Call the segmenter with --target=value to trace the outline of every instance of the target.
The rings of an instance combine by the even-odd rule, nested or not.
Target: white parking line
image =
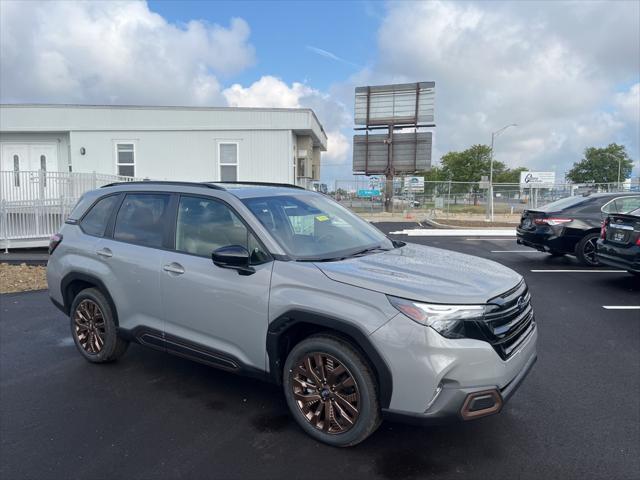
[[[473,236],[485,237],[490,236],[515,237],[516,233],[515,229],[405,229],[405,230],[390,232],[390,234],[402,234],[410,236],[432,236],[453,237],[462,236],[466,237]]]
[[[515,253],[536,254],[542,254],[546,252],[540,252],[542,251],[532,250],[492,250],[491,253]]]
[[[603,306],[602,308],[609,310],[640,310],[640,305],[638,306]]]
[[[513,238],[488,238],[484,237],[486,238],[465,238],[465,240],[470,241],[508,241],[513,242]]]
[[[597,269],[599,270],[577,269],[542,269],[538,270],[534,269],[530,272],[537,273],[628,273],[623,270],[603,270]]]

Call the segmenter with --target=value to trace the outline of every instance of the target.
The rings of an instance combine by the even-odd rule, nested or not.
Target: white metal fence
[[[48,238],[57,231],[83,193],[109,183],[136,180],[129,177],[91,173],[49,172],[41,170],[39,171],[0,171],[0,248],[39,246],[45,245]]]

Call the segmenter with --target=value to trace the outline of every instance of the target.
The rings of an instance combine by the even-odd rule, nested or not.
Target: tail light
[[[534,220],[534,223],[538,225],[546,225],[555,226],[560,225],[574,221],[572,220],[574,219],[566,218],[562,218],[552,217],[550,218],[538,218]]]
[[[49,244],[48,252],[50,256],[53,252],[54,252],[58,245],[62,242],[63,238],[62,234],[56,233],[50,237]]]
[[[601,239],[605,239],[606,238],[606,234],[608,223],[608,219],[607,219],[603,221],[601,225],[600,237]]]

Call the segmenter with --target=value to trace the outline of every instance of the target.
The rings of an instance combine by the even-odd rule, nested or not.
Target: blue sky
[[[585,147],[622,143],[636,163],[635,174],[640,174],[640,1],[424,1],[300,2],[116,1],[102,2],[1,0],[0,5],[0,102],[296,107],[314,108],[329,137],[328,151],[323,155],[322,178],[326,181],[351,177],[351,140],[353,133],[353,95],[355,86],[422,81],[436,81],[436,125],[434,136],[434,164],[446,152],[490,142],[491,132],[513,122],[519,125],[499,137],[494,157],[512,167],[523,166],[533,170],[555,170],[559,179],[581,157]]]
[[[353,74],[360,69],[356,66],[328,59],[313,53],[308,47],[316,47],[332,53],[362,68],[373,63],[376,52],[377,30],[385,10],[384,2],[351,2],[347,1],[315,2],[218,1],[214,2],[192,1],[179,2],[167,1],[149,1],[150,8],[170,21],[185,23],[194,19],[201,19],[213,23],[225,24],[233,17],[242,17],[251,27],[251,40],[258,50],[258,60],[256,65],[234,77],[232,81],[244,84],[252,83],[265,74],[275,75],[288,83],[303,81],[321,90],[327,90],[332,84]]]

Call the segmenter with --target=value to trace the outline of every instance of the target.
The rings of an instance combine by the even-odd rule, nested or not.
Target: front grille
[[[482,327],[483,332],[487,340],[493,347],[502,359],[507,359],[527,338],[535,328],[535,320],[528,288],[523,280],[519,285],[499,296],[489,300]]]

